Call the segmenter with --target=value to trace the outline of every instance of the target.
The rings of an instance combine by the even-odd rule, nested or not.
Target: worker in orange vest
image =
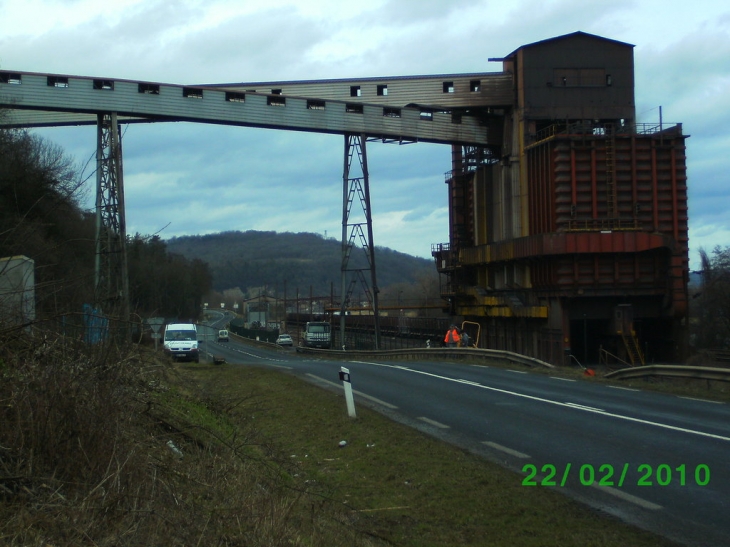
[[[457,347],[460,341],[460,337],[458,329],[455,325],[451,325],[445,336],[444,340],[445,344],[449,347]]]

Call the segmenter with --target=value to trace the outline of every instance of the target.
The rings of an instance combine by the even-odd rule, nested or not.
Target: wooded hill
[[[244,292],[251,288],[266,286],[283,292],[285,282],[290,295],[294,294],[297,288],[304,294],[309,294],[310,285],[316,295],[329,295],[333,283],[336,294],[340,292],[341,245],[339,241],[311,233],[279,233],[267,231],[230,231],[211,235],[174,237],[166,241],[168,250],[173,253],[178,253],[189,259],[196,258],[208,263],[213,279],[213,288],[218,291],[239,287]],[[399,283],[411,284],[419,282],[424,277],[433,277],[437,275],[433,261],[416,257],[376,245],[375,253],[378,284],[381,289]],[[352,250],[349,265],[354,268],[367,268],[364,249],[357,247]]]

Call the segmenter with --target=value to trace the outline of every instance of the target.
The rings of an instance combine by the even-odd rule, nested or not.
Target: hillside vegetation
[[[339,241],[311,233],[283,233],[256,231],[231,231],[211,235],[178,237],[167,240],[168,250],[191,259],[200,259],[208,264],[213,278],[213,288],[218,291],[239,287],[244,293],[248,288],[268,286],[283,292],[285,283],[292,296],[297,287],[305,294],[309,294],[310,285],[316,295],[329,295],[333,283],[336,293],[340,290],[341,246]],[[424,277],[436,277],[436,272],[433,261],[412,256],[382,247],[375,247],[378,287],[383,288],[399,283],[416,284]],[[354,248],[350,260],[350,268],[368,268],[363,248]]]

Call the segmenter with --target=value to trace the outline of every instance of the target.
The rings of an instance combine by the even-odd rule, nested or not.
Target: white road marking
[[[576,403],[566,402],[565,404],[568,406],[576,408],[583,410],[593,411],[600,412],[605,412],[605,410],[594,407],[584,406],[586,405],[581,405]]]
[[[530,458],[530,456],[521,452],[517,451],[494,442],[488,441],[483,441],[482,444],[486,445],[498,450],[519,458],[524,459]]]
[[[545,403],[593,413],[633,422],[705,437],[726,441],[730,441],[730,437],[690,429],[614,413],[606,411],[548,399],[484,385],[475,383],[474,387]],[[413,373],[458,383],[457,379],[414,369],[408,369]],[[393,368],[392,365],[381,363],[367,363],[377,366],[389,368]]]
[[[612,386],[610,385],[606,387],[608,387],[614,389],[616,389],[628,391],[638,392],[640,391],[639,389],[629,388],[618,386]]]
[[[242,350],[234,348],[230,348],[234,351],[241,354],[258,359],[267,361],[280,362],[284,362],[284,359],[277,359],[269,357],[258,355]],[[228,346],[222,346],[225,347],[230,347]]]
[[[574,382],[577,380],[573,379],[558,377],[550,376],[551,379],[565,381]]]
[[[364,393],[360,391],[353,389],[353,393],[357,394],[359,396],[369,400],[393,410],[396,410],[398,407],[370,395]],[[322,383],[333,386],[337,388],[341,388],[343,384],[330,381],[310,373],[307,373],[306,375]]]
[[[444,424],[430,419],[426,417],[419,417],[416,419],[418,419],[433,426],[438,427],[436,428],[447,429],[451,427],[449,426]]]
[[[678,398],[689,400],[697,401],[716,404],[725,404],[724,402],[720,401],[707,400],[705,399],[691,397],[685,396],[678,396]]]
[[[601,491],[637,505],[650,510],[657,510],[662,509],[662,506],[615,488],[605,486],[601,486],[597,483],[592,483],[591,486]]]
[[[469,384],[467,385],[481,386],[481,384],[480,383],[467,380],[463,379],[458,379],[454,381],[456,381],[460,383]]]
[[[510,369],[505,369],[508,371],[521,374],[527,374],[527,372],[525,371],[521,371]]]

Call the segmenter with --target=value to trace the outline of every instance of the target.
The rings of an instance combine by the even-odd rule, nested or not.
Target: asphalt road
[[[341,366],[349,368],[356,405],[366,404],[389,416],[522,473],[515,477],[528,488],[553,488],[622,519],[686,544],[711,547],[729,545],[730,525],[730,408],[724,404],[645,391],[638,391],[500,368],[438,362],[350,361],[320,360],[293,352],[242,344],[232,339],[229,343],[206,342],[208,352],[224,355],[229,364],[248,364],[278,368],[342,393],[338,374]]]

